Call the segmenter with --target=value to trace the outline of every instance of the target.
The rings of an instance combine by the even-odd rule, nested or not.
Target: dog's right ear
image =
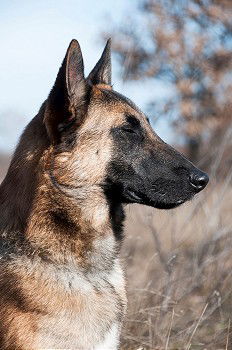
[[[90,73],[87,79],[87,80],[91,86],[92,85],[102,84],[111,86],[111,39],[108,39],[102,54],[99,60],[93,69]]]
[[[76,40],[72,40],[68,48],[65,58],[59,71],[54,85],[46,102],[46,104],[44,120],[49,137],[54,144],[59,142],[61,137],[61,132],[70,125],[75,123],[75,124],[80,125],[86,112],[87,106],[88,85],[87,84],[84,77],[84,67],[82,53],[79,44]]]

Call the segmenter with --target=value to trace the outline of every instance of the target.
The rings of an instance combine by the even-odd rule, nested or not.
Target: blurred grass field
[[[208,188],[190,202],[176,209],[169,211],[161,211],[136,205],[127,208],[126,236],[123,252],[127,272],[129,305],[123,331],[123,349],[205,349],[209,350],[232,349],[231,327],[232,303],[232,238],[231,234],[232,228],[231,214],[232,202],[232,188],[230,182],[231,173],[220,185],[212,180]]]

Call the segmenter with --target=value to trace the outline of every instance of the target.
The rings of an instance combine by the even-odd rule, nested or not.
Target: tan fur
[[[126,306],[125,283],[119,256],[120,243],[115,239],[111,225],[110,208],[101,186],[105,178],[107,165],[113,156],[113,140],[110,133],[111,128],[124,124],[125,114],[134,114],[140,121],[154,143],[159,144],[159,139],[151,130],[142,113],[128,104],[107,95],[112,90],[108,84],[99,84],[92,87],[90,101],[81,123],[77,128],[76,143],[69,149],[58,151],[54,145],[55,139],[50,142],[49,138],[52,132],[53,110],[48,99],[24,132],[15,153],[7,175],[0,188],[0,232],[2,239],[2,246],[0,272],[0,346],[1,350],[14,349],[68,349],[89,350],[102,343],[111,330],[115,333],[120,327]]]
[[[98,185],[105,174],[105,166],[111,157],[112,141],[109,135],[109,128],[123,122],[120,105],[116,106],[105,106],[97,96],[89,110],[89,116],[80,129],[76,146],[72,152],[64,152],[54,156],[53,146],[46,147],[46,139],[36,142],[36,151],[27,129],[13,159],[9,172],[2,186],[3,190],[7,190],[7,201],[6,216],[18,211],[22,219],[21,225],[12,222],[6,218],[7,223],[4,232],[6,238],[14,240],[18,238],[15,231],[23,231],[32,251],[27,255],[25,251],[4,266],[4,275],[9,277],[9,282],[4,277],[5,290],[10,289],[12,283],[17,283],[17,289],[25,302],[25,310],[19,311],[18,306],[10,301],[4,303],[0,311],[1,326],[0,333],[5,339],[1,349],[8,349],[14,344],[15,348],[28,349],[53,348],[55,341],[50,333],[51,329],[67,336],[60,340],[59,347],[74,349],[74,344],[78,344],[78,349],[85,349],[91,338],[92,346],[103,340],[104,334],[124,313],[126,302],[125,285],[119,261],[115,259],[115,253],[118,249],[113,236],[109,220],[109,209],[105,198]],[[65,208],[71,222],[69,227],[65,227],[65,235],[62,227],[52,220],[51,213]],[[22,189],[29,180],[34,191],[28,194],[21,191],[15,192],[14,180],[17,173],[17,188]],[[82,188],[77,189],[78,199],[67,196],[71,190],[63,185],[74,186],[78,183]],[[57,189],[52,183],[49,174],[52,161],[53,167],[53,176],[61,186]],[[34,129],[41,129],[40,116],[32,123]],[[81,285],[80,289],[72,285],[72,279],[74,274],[78,275],[76,283]],[[116,263],[118,277],[112,280],[113,271]],[[75,226],[81,229],[77,237],[73,233]],[[64,283],[59,275],[61,271],[66,279]],[[33,179],[34,169],[40,169]],[[90,164],[100,164],[96,167],[91,169]],[[90,325],[94,325],[94,333]],[[0,220],[4,221],[4,215]],[[14,280],[10,277],[14,274]]]

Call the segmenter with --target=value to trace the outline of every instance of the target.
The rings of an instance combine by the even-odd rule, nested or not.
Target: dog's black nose
[[[194,186],[195,191],[198,192],[205,188],[209,180],[209,178],[207,174],[203,172],[199,171],[200,172],[195,172],[191,174],[189,180],[190,178],[190,183],[193,188]]]

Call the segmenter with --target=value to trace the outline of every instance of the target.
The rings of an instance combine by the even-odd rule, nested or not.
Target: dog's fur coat
[[[6,177],[0,188],[0,232],[1,236],[0,277],[0,350],[24,349],[41,349],[116,350],[119,345],[120,328],[126,307],[125,282],[119,256],[119,252],[123,234],[124,204],[137,202],[159,208],[172,208],[191,198],[199,189],[189,184],[189,173],[201,172],[157,136],[153,131],[142,112],[129,100],[111,89],[110,41],[106,46],[101,58],[86,80],[79,43],[73,39],[69,47],[53,88],[37,115],[26,128],[20,140]]]

